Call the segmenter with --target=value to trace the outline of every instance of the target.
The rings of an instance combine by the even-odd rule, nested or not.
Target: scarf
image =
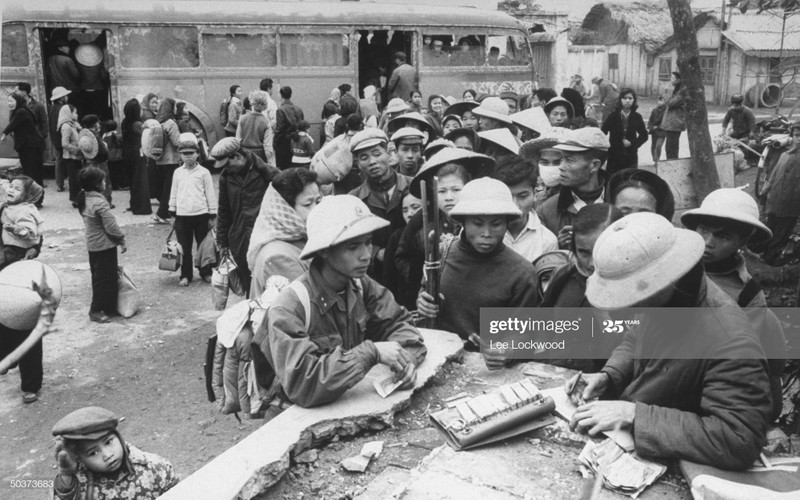
[[[582,200],[587,203],[591,203],[598,199],[603,191],[604,187],[602,184],[594,190],[586,192],[580,192],[576,190],[572,191],[575,195]]]
[[[289,203],[288,204],[271,184],[267,190],[263,199],[260,211],[252,232],[247,255],[247,261],[250,269],[255,269],[258,255],[262,248],[272,241],[284,241],[288,242],[307,239],[306,224]]]
[[[334,88],[331,92],[330,97],[329,95],[329,100],[332,101],[338,105],[340,101],[341,92],[338,88]]]
[[[175,116],[174,112],[175,102],[172,98],[164,98],[160,104],[156,118],[160,124],[172,119],[174,120]]]

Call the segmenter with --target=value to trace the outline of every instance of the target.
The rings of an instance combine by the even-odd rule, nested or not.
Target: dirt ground
[[[148,217],[125,215],[121,207],[127,206],[127,193],[115,192],[118,213],[129,241],[129,251],[119,259],[142,290],[143,310],[130,320],[116,319],[107,326],[89,322],[90,276],[79,215],[69,205],[65,193],[57,193],[50,187],[42,216],[46,218],[45,249],[39,259],[57,269],[62,281],[63,299],[54,323],[58,329],[44,340],[44,385],[39,402],[28,405],[22,403],[17,369],[0,378],[0,499],[43,499],[45,490],[11,488],[13,479],[50,480],[56,475],[51,428],[60,417],[77,408],[97,404],[115,411],[123,420],[119,429],[129,442],[169,459],[183,478],[256,429],[260,422],[219,415],[215,404],[207,402],[202,369],[207,337],[213,333],[217,312],[212,309],[210,286],[197,279],[187,288],[177,287],[177,274],[157,270],[157,259],[170,227],[151,224]],[[371,436],[330,443],[320,449],[317,462],[297,466],[263,498],[350,498],[362,490],[369,480],[386,467],[413,468],[428,452],[434,441],[426,413],[444,398],[481,383],[461,364],[453,364],[432,384],[414,396],[411,406],[396,417],[396,426]],[[772,305],[795,306],[797,272],[794,266],[772,268],[756,265],[754,271],[764,284]],[[556,480],[551,491],[574,492],[578,445],[554,443],[546,468],[559,472],[563,480]],[[388,448],[363,476],[342,472],[337,463],[343,458],[356,454],[362,443],[374,439],[401,445]],[[684,483],[673,471],[665,479],[675,485],[673,498],[687,497]],[[737,177],[737,184],[746,184],[755,172],[747,171]]]

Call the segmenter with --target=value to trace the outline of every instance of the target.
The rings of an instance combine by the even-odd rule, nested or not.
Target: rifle
[[[421,181],[422,206],[423,218],[423,237],[425,257],[424,267],[425,285],[425,291],[433,297],[437,305],[439,304],[439,281],[441,268],[439,243],[440,239],[439,230],[439,213],[437,200],[438,186],[438,177],[434,176],[432,180],[432,196],[429,195],[425,181]],[[427,328],[434,328],[436,319],[425,318],[423,326]]]

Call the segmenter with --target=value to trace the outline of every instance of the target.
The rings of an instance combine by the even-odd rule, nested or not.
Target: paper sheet
[[[550,389],[540,391],[544,396],[548,396],[552,398],[556,406],[555,411],[556,415],[568,422],[571,421],[573,415],[578,408],[570,399],[562,386]],[[631,453],[635,449],[633,436],[629,430],[610,430],[603,433],[608,437],[614,440],[614,442],[626,451]]]

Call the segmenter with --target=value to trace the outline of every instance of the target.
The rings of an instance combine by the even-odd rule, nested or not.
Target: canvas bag
[[[163,154],[164,140],[164,130],[161,124],[154,120],[146,120],[141,141],[142,146],[141,149],[143,155],[150,159],[159,160]]]
[[[158,265],[159,270],[174,272],[180,269],[183,253],[182,247],[177,241],[172,239],[175,230],[173,226],[162,249]]]
[[[198,247],[194,257],[194,263],[195,267],[202,268],[210,266],[214,266],[218,263],[216,241],[216,233],[212,228],[207,234]]]
[[[133,281],[127,274],[122,266],[119,266],[118,271],[119,275],[118,288],[117,310],[120,315],[125,318],[129,318],[135,315],[139,310],[141,302],[141,295],[139,289]]]
[[[212,272],[212,301],[213,307],[217,310],[225,310],[229,293],[229,275],[232,268],[235,269],[235,265],[230,258],[227,251],[222,254],[219,264]]]

